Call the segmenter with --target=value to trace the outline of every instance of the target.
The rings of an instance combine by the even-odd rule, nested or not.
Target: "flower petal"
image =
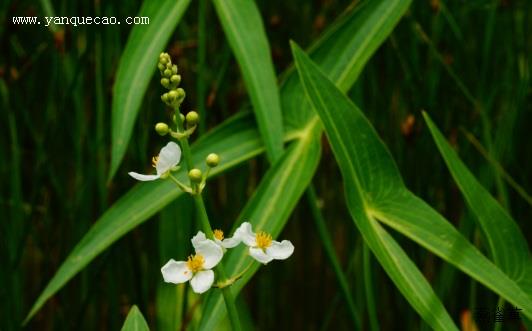
[[[191,279],[193,275],[192,271],[189,269],[186,263],[182,261],[178,262],[172,259],[171,258],[161,269],[161,271],[165,282],[170,283],[178,284],[183,283]]]
[[[253,247],[257,246],[256,239],[256,235],[252,230],[252,225],[248,222],[243,222],[235,232],[233,238],[237,238],[241,240],[244,244],[248,246]]]
[[[156,166],[157,174],[160,175],[168,171],[179,163],[181,156],[181,150],[179,146],[174,142],[169,142],[166,146],[162,148],[159,154]]]
[[[286,259],[291,256],[294,251],[294,247],[292,243],[291,242],[287,240],[283,240],[282,242],[274,241],[272,241],[271,246],[269,246],[266,250],[266,254],[274,259],[281,260]]]
[[[199,254],[204,257],[203,269],[211,269],[219,263],[223,256],[223,251],[221,247],[211,240],[207,239],[207,240],[201,242],[196,245],[195,249],[197,254]]]
[[[266,264],[273,260],[273,257],[272,257],[268,255],[260,248],[255,248],[251,247],[250,249],[249,247],[249,252],[250,256],[254,258],[256,260],[261,263]]]
[[[198,245],[202,242],[206,241],[207,240],[205,235],[202,231],[198,231],[198,232],[191,240],[193,247],[196,249]]]
[[[129,172],[128,174],[135,179],[141,181],[151,181],[160,178],[160,176],[158,175],[147,175],[141,174],[134,172]]]
[[[227,238],[222,241],[221,240],[219,244],[223,247],[226,248],[232,248],[238,245],[241,241],[240,239],[234,237],[232,238]]]
[[[214,272],[211,270],[205,270],[203,271],[197,272],[191,280],[190,283],[194,292],[200,294],[205,292],[210,289],[214,281]]]

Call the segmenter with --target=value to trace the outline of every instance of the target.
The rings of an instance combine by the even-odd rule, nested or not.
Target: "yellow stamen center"
[[[262,249],[265,249],[271,246],[272,240],[272,236],[262,231],[256,234],[256,238],[257,246]]]
[[[214,237],[219,240],[220,240],[220,241],[224,239],[224,234],[222,230],[220,230],[216,229],[215,231],[214,229]]]
[[[159,160],[159,156],[156,156],[152,157],[152,165],[155,169]]]
[[[203,269],[203,265],[205,261],[204,257],[199,254],[195,254],[197,255],[190,255],[187,260],[187,267],[193,272],[197,272]]]

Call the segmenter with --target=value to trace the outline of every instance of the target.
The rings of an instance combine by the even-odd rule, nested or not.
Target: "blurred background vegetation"
[[[152,127],[155,122],[168,119],[169,113],[159,100],[161,89],[155,74],[145,96],[126,156],[116,176],[108,183],[112,88],[117,66],[132,26],[59,26],[53,30],[41,26],[12,24],[12,16],[50,16],[51,10],[62,16],[136,16],[143,1],[3,1],[0,6],[0,86],[1,116],[0,164],[2,221],[0,225],[0,330],[17,330],[34,301],[71,250],[103,212],[135,183],[126,171],[142,169],[167,140],[154,134]],[[426,109],[477,177],[513,215],[530,242],[532,212],[530,195],[516,192],[508,177],[532,193],[532,176],[530,60],[532,41],[530,0],[505,0],[439,1],[415,1],[392,34],[372,58],[349,94],[371,121],[394,156],[408,187],[454,223],[471,241],[482,247],[471,215],[434,144],[420,115]],[[190,250],[188,239],[195,230],[192,207],[182,198],[117,242],[49,301],[26,328],[33,330],[119,330],[131,304],[137,304],[153,329],[163,329],[175,317],[169,305],[179,290],[163,288],[159,267],[170,257],[182,260]],[[352,326],[332,270],[320,242],[306,202],[303,198],[280,238],[291,239],[297,249],[290,260],[261,269],[240,296],[240,303],[258,329],[349,330]],[[208,111],[200,135],[242,109],[249,109],[249,100],[239,70],[210,2],[193,1],[166,48],[178,65],[187,94],[184,109],[196,109],[201,102]],[[291,65],[290,38],[306,48],[345,12],[356,6],[356,2],[328,0],[257,1],[263,18],[276,71],[280,74]],[[362,241],[347,212],[340,173],[325,139],[323,156],[314,180],[322,211],[366,328],[368,324],[362,266]],[[497,306],[497,297],[411,241],[395,236],[426,276],[458,324],[464,311],[473,310],[479,301],[490,307]],[[217,226],[229,230],[268,166],[263,156],[225,173],[210,184],[207,196],[210,213]],[[407,330],[426,327],[377,263],[371,263],[380,328],[391,330],[400,321]],[[197,317],[196,298],[189,295],[179,324],[191,325]],[[205,31],[207,49],[205,61],[198,57],[198,30]],[[205,6],[205,27],[198,26],[200,4]],[[175,224],[176,212],[192,221]]]

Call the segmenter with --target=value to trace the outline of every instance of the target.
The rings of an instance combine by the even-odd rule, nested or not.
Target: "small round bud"
[[[198,183],[202,181],[202,173],[200,169],[194,168],[195,169],[191,169],[188,174],[189,178],[192,182]]]
[[[163,73],[164,76],[169,78],[170,76],[171,78],[172,72],[171,70],[167,68],[167,69],[164,70]]]
[[[199,121],[199,117],[198,113],[194,111],[191,111],[187,113],[186,118],[187,125],[192,126],[197,125]]]
[[[168,88],[169,86],[170,80],[167,78],[161,78],[160,82],[163,87]]]
[[[157,66],[160,71],[162,71],[166,68],[164,64],[160,63],[159,62]]]
[[[171,83],[176,85],[177,86],[181,81],[181,76],[179,75],[173,74],[175,75],[172,75],[170,79]]]
[[[177,94],[176,90],[172,90],[167,93],[168,97],[168,101],[171,102],[175,101],[178,97],[178,92]]]
[[[166,65],[168,62],[168,58],[164,56],[162,56],[161,58],[160,56],[160,60],[159,62],[164,65]],[[163,55],[162,53],[161,55]]]
[[[168,93],[165,93],[161,95],[161,100],[166,103],[169,101],[169,97]]]
[[[172,65],[171,69],[173,74],[177,74],[178,73],[178,69],[177,65],[173,64],[175,65]]]
[[[155,130],[158,134],[162,136],[166,135],[169,132],[169,128],[167,124],[165,123],[160,122],[155,125]]]
[[[206,162],[207,166],[211,167],[211,168],[215,167],[219,164],[220,160],[220,156],[214,153],[210,153],[206,158]]]
[[[161,52],[159,56],[159,59],[161,63],[164,60],[168,61],[169,59],[169,54],[165,52]],[[165,62],[164,64],[166,64]]]
[[[176,88],[175,90],[177,94],[177,98],[180,99],[184,99],[185,97],[185,90],[184,90],[180,87]]]

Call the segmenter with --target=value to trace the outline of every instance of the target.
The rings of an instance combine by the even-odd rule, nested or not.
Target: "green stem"
[[[504,311],[505,300],[501,297],[499,297],[498,300],[496,308],[496,310],[499,308],[502,310],[500,311]],[[502,323],[495,323],[494,331],[500,331],[502,327]]]
[[[237,331],[241,330],[239,318],[233,294],[232,293],[230,287],[222,287],[222,292],[228,313],[228,314],[233,330]],[[201,194],[195,194],[193,196],[201,226],[208,237],[213,237],[213,233],[208,217],[203,199]],[[227,278],[225,272],[222,262],[217,265],[216,270],[218,275],[221,279],[226,280]]]
[[[321,212],[318,207],[316,193],[313,185],[312,184],[307,188],[306,195],[307,201],[310,207],[310,210],[320,238],[322,243],[333,269],[342,293],[347,304],[348,310],[354,326],[355,330],[361,330],[362,328],[360,319],[353,299],[349,287],[348,282],[339,262],[331,239]]]
[[[363,246],[363,250],[364,280],[366,292],[366,299],[369,318],[370,326],[370,330],[375,331],[380,329],[378,320],[377,315],[373,283],[373,278],[371,268],[371,260],[370,249],[364,242]]]
[[[241,331],[240,322],[236,306],[234,297],[229,286],[222,289],[222,293],[226,306],[231,325],[234,331]],[[213,237],[213,233],[203,199],[202,194],[192,194],[197,209],[199,221],[202,229],[206,236],[211,238]],[[194,168],[191,151],[188,141],[188,139],[180,139],[182,153],[187,170],[188,171]],[[222,262],[220,262],[215,269],[219,277],[223,280],[227,279]],[[175,114],[178,132],[184,132],[183,124],[179,119],[179,108],[176,106]]]

